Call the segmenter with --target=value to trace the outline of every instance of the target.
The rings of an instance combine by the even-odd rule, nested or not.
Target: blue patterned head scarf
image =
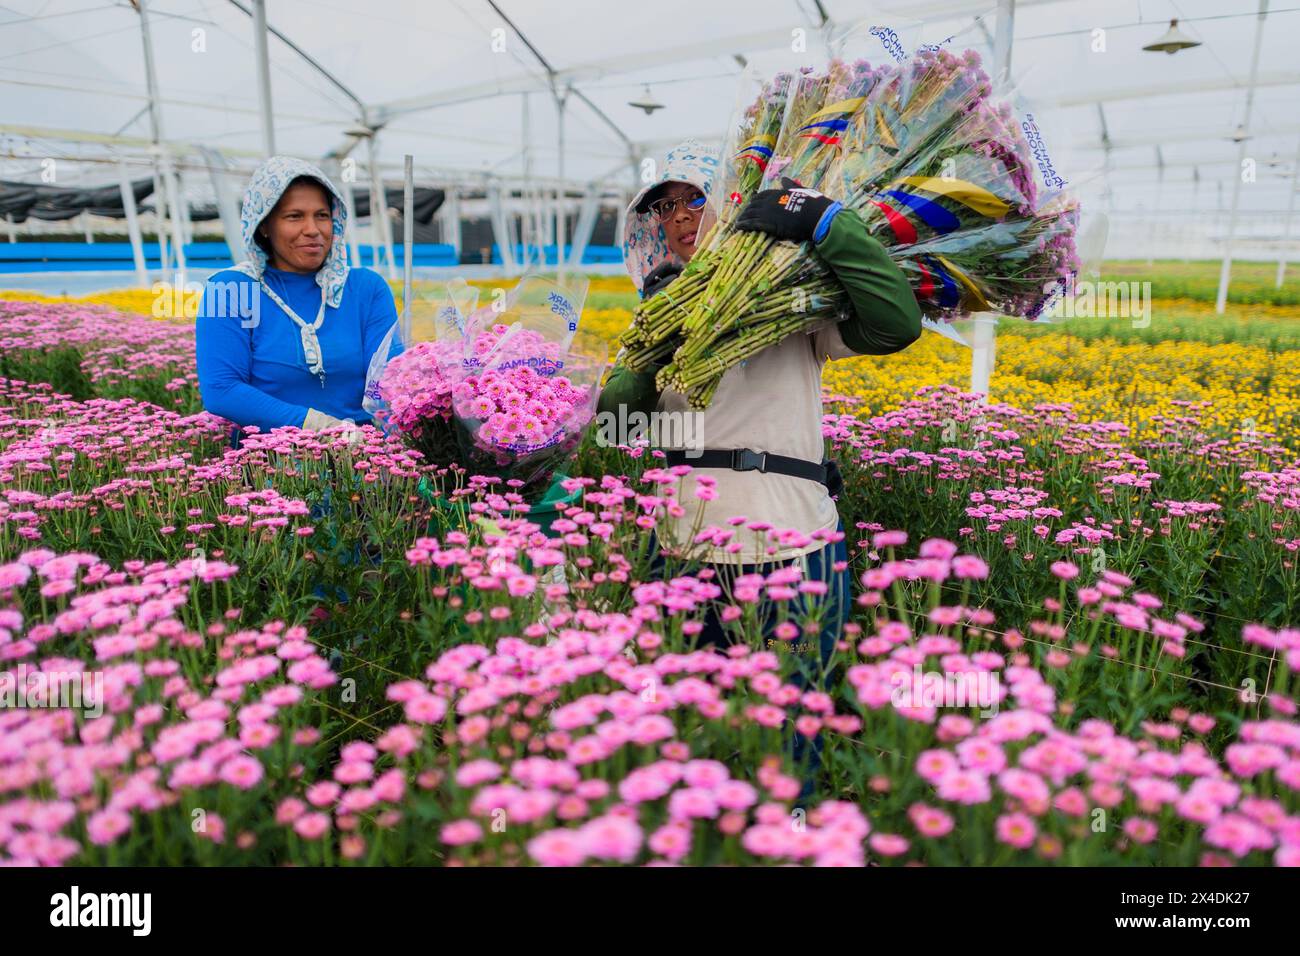
[[[326,303],[334,309],[340,306],[349,269],[345,232],[347,221],[346,203],[336,187],[320,169],[311,163],[290,156],[273,156],[254,171],[244,195],[241,211],[241,226],[246,255],[246,260],[233,268],[259,281],[269,263],[269,256],[254,239],[257,228],[274,207],[290,184],[299,177],[309,177],[320,182],[330,196],[332,216],[332,243],[324,263],[316,274],[316,281],[325,293]]]
[[[636,194],[626,211],[623,255],[625,266],[638,290],[642,289],[645,276],[666,261],[676,261],[674,254],[670,251],[662,225],[649,212],[639,213],[637,207],[649,192],[667,182],[683,182],[697,187],[707,198],[719,163],[719,150],[691,138],[670,149],[660,164],[660,176]]]

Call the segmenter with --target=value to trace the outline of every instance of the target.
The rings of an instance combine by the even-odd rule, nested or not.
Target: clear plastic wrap
[[[362,404],[383,430],[400,434],[429,463],[445,467],[458,461],[460,452],[453,420],[449,368],[459,364],[468,321],[478,299],[478,292],[461,278],[417,295],[404,330],[395,325],[371,360]]]
[[[501,304],[479,309],[467,324],[457,363],[445,366],[463,465],[474,473],[495,475],[512,482],[525,495],[544,487],[554,472],[577,451],[595,415],[600,381],[607,362],[607,346],[596,337],[583,334],[579,323],[587,285],[585,278],[565,288],[546,278],[525,276]]]

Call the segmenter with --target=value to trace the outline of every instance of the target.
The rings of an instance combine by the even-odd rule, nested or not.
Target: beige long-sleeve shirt
[[[724,375],[711,406],[703,411],[691,411],[683,394],[670,389],[661,394],[656,411],[698,415],[690,433],[697,448],[744,448],[818,462],[823,458],[821,375],[826,358],[844,358],[856,354],[846,346],[835,325],[818,332],[793,336],[758,353],[745,364],[732,368]],[[793,528],[807,538],[817,531],[833,531],[838,523],[837,509],[824,484],[809,479],[781,474],[711,468],[694,470],[679,481],[677,496],[686,513],[679,517],[666,516],[658,532],[665,543],[691,544],[693,535],[714,524],[735,533],[728,543],[741,543],[739,551],[711,544],[691,545],[690,555],[711,563],[753,563],[790,559],[824,547],[823,540],[809,540],[801,545],[780,545],[771,531]],[[698,474],[715,479],[713,500],[703,501],[696,497]],[[726,519],[741,516],[748,522],[733,528]],[[748,525],[770,525],[771,532],[754,531]],[[664,449],[685,447],[681,441]]]
[[[745,448],[819,462],[823,456],[821,374],[826,360],[865,354],[888,354],[905,348],[921,335],[921,310],[904,273],[851,209],[837,214],[826,237],[816,244],[815,253],[845,287],[852,305],[851,315],[818,331],[791,336],[726,372],[709,408],[699,413],[693,447],[715,449]],[[836,507],[823,483],[770,472],[697,469],[715,480],[713,500],[701,502],[696,498],[697,476],[694,471],[679,482],[678,500],[687,512],[678,518],[667,514],[659,529],[661,538],[692,546],[695,534],[713,525],[735,532],[726,544],[704,544],[690,554],[711,563],[739,564],[786,560],[820,549],[824,542],[810,538],[817,531],[833,531],[838,523]],[[685,396],[672,390],[656,393],[653,372],[634,373],[617,364],[599,399],[601,413],[624,409],[690,413]],[[746,526],[768,524],[773,529],[795,529],[810,540],[800,543],[777,543],[771,531],[761,533]],[[686,448],[682,441],[659,441],[659,448]],[[748,520],[734,529],[726,519],[741,516]],[[726,546],[739,541],[739,550]]]

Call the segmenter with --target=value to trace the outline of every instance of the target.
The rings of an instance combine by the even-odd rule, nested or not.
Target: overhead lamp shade
[[[1168,54],[1173,54],[1181,50],[1201,45],[1200,41],[1195,41],[1178,29],[1178,19],[1171,19],[1168,31],[1156,41],[1143,47],[1144,51],[1159,52],[1164,52]]]
[[[649,86],[646,86],[642,98],[639,100],[628,101],[628,105],[643,110],[647,115],[651,115],[655,110],[663,108],[665,105],[655,100],[650,90]]]

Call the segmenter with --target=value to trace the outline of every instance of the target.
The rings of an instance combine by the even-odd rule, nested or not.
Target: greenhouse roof
[[[381,164],[393,176],[406,152],[414,155],[419,177],[553,177],[560,172],[555,91],[565,95],[563,174],[568,181],[632,187],[636,162],[687,136],[718,140],[734,107],[741,72],[826,62],[828,51],[883,60],[888,53],[868,26],[891,27],[905,49],[936,42],[978,49],[992,67],[998,18],[997,3],[810,0],[634,3],[574,0],[555,5],[507,0],[395,0],[357,5],[335,0],[267,0],[275,151],[318,159],[355,150],[359,124],[375,126]],[[1293,55],[1300,37],[1300,4],[1273,0],[1260,37],[1253,107],[1246,118],[1259,6],[1255,0],[1019,0],[1015,5],[1010,73],[1023,107],[1038,118],[1057,165],[1086,190],[1109,188],[1113,205],[1132,212],[1160,202],[1167,212],[1219,209],[1244,157],[1255,174],[1241,189],[1242,214],[1278,210],[1293,187],[1300,135],[1300,72]],[[101,161],[127,157],[143,163],[152,136],[138,6],[125,0],[8,0],[0,12],[0,179],[40,181],[44,159],[61,160],[60,183],[94,185],[116,181],[117,171]],[[252,0],[153,0],[147,4],[160,96],[161,139],[179,150],[215,146],[236,166],[250,166],[264,155]],[[1173,55],[1143,51],[1174,19],[1200,45]],[[649,113],[628,104],[648,95],[664,107]]]

